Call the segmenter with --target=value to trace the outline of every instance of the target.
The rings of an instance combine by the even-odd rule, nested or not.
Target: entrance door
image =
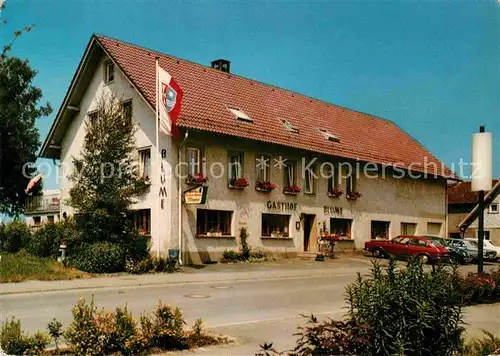
[[[312,235],[314,225],[315,215],[308,214],[304,214],[304,252],[308,252],[310,249],[309,247]]]

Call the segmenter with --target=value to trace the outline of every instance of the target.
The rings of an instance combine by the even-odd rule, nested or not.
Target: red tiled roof
[[[442,163],[421,145],[392,122],[369,115],[344,108],[273,86],[217,70],[107,37],[96,36],[97,40],[154,109],[155,105],[155,58],[159,56],[159,64],[173,76],[184,91],[181,116],[178,121],[179,126],[282,145],[325,154],[371,162],[406,167],[413,163],[413,171],[424,171],[424,162],[439,167],[438,176],[456,178],[448,168],[441,169]],[[253,123],[237,121],[227,107],[239,108],[252,118]],[[323,128],[340,138],[340,142],[327,141],[317,128]],[[285,130],[280,118],[286,119],[299,129],[299,133],[293,133]],[[428,169],[428,173],[434,173],[434,169]]]
[[[457,184],[448,188],[448,204],[478,204],[478,192],[474,191],[471,191],[471,181],[465,181]],[[493,185],[497,184],[498,180],[494,179],[492,183]]]

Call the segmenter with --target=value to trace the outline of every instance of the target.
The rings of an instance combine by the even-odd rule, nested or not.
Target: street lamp
[[[479,133],[473,134],[472,139],[472,176],[471,191],[478,191],[479,200],[478,203],[479,214],[478,219],[478,273],[483,272],[483,257],[484,229],[484,192],[492,189],[492,133],[485,133],[485,127],[480,125]]]

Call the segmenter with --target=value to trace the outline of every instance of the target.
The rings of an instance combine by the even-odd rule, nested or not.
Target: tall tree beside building
[[[0,44],[2,49],[0,53],[0,213],[11,215],[16,215],[22,213],[24,209],[25,194],[24,190],[36,169],[32,166],[26,166],[30,162],[34,163],[37,157],[37,152],[40,144],[38,131],[35,125],[36,120],[51,113],[51,108],[49,104],[43,105],[39,104],[42,97],[42,90],[34,86],[32,82],[37,73],[30,65],[28,59],[21,59],[10,55],[11,49],[14,42],[24,31],[29,32],[32,27],[27,27],[20,31],[16,31],[12,37],[8,36],[10,43]],[[6,24],[6,20],[0,17],[0,30]]]
[[[78,224],[83,234],[86,243],[101,242],[117,243],[122,245],[131,242],[134,237],[130,208],[134,201],[148,189],[147,182],[140,178],[137,171],[135,141],[135,133],[136,129],[132,115],[131,104],[123,105],[112,95],[101,97],[97,105],[97,110],[89,116],[86,122],[86,132],[83,149],[79,157],[74,159],[74,169],[70,176],[73,186],[69,192],[69,204],[74,207],[79,215]]]

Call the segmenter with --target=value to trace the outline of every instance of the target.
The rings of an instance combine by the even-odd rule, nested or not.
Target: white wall
[[[60,159],[61,165],[60,181],[61,195],[61,214],[65,212],[69,215],[74,213],[73,209],[66,203],[69,198],[69,190],[73,184],[67,179],[73,169],[73,157],[78,157],[83,147],[85,135],[85,122],[87,114],[95,109],[100,98],[104,95],[112,93],[121,101],[132,100],[133,116],[138,128],[135,135],[137,148],[151,147],[153,170],[155,169],[156,138],[155,133],[155,113],[132,86],[116,65],[115,68],[115,80],[111,83],[105,84],[103,80],[103,64],[108,58],[102,58],[80,103],[80,111],[74,118],[69,127],[63,140]],[[152,182],[149,192],[139,199],[133,207],[135,209],[151,209],[151,237],[152,246],[151,251],[163,253],[169,248],[176,247],[171,244],[177,244],[177,220],[171,218],[177,209],[177,200],[171,199],[175,194],[175,183],[171,178],[171,166],[170,162],[175,161],[177,149],[172,145],[171,137],[160,134],[160,150],[165,149],[167,158],[163,159],[166,179],[164,183],[159,183],[158,174],[153,173]],[[159,206],[159,198],[160,185],[165,185],[167,193],[164,208],[157,216],[153,207]]]
[[[353,202],[343,196],[339,198],[331,198],[327,196],[327,179],[319,178],[316,182],[315,195],[307,195],[302,192],[296,196],[283,195],[283,171],[271,167],[271,182],[278,184],[278,189],[270,193],[257,192],[254,187],[256,179],[255,168],[256,156],[267,153],[274,157],[281,156],[300,159],[303,154],[295,150],[288,150],[277,146],[246,142],[241,140],[204,135],[193,138],[194,142],[186,144],[186,147],[202,145],[208,168],[215,162],[221,162],[223,167],[227,168],[228,150],[245,151],[245,176],[249,181],[249,186],[242,190],[228,189],[227,173],[220,179],[213,178],[212,173],[208,172],[208,196],[206,204],[185,206],[183,214],[183,231],[185,248],[193,253],[193,260],[208,254],[219,254],[226,249],[237,249],[239,239],[196,238],[196,212],[197,208],[233,211],[232,235],[238,237],[241,226],[246,226],[249,234],[249,242],[252,247],[277,252],[295,253],[303,251],[303,223],[298,231],[294,226],[300,219],[300,213],[317,215],[316,229],[320,229],[318,224],[326,220],[328,227],[330,218],[336,215],[324,213],[324,206],[333,206],[342,207],[343,213],[340,218],[352,219],[352,236],[357,248],[362,248],[364,241],[370,238],[372,220],[391,221],[389,237],[394,237],[401,233],[401,223],[416,223],[416,234],[427,234],[428,223],[441,223],[440,235],[444,237],[446,204],[445,197],[445,181],[405,179],[395,179],[391,177],[374,179],[360,178],[358,182],[358,189],[364,196]],[[297,211],[291,212],[290,227],[291,240],[261,240],[261,214],[269,212],[265,204],[269,200],[283,202],[297,202]],[[303,181],[299,178],[298,185],[303,187]],[[345,190],[345,182],[341,182],[341,189]],[[182,190],[190,188],[186,184]],[[219,174],[215,168],[213,173]],[[300,162],[298,170],[300,177]],[[183,153],[185,158],[185,147]]]

